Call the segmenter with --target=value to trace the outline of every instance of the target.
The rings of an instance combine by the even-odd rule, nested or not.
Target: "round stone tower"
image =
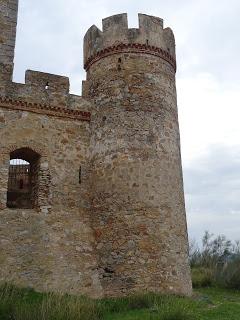
[[[103,31],[92,25],[84,37],[84,60],[87,77],[84,94],[93,101],[94,107],[91,124],[90,175],[92,202],[92,221],[96,239],[96,247],[102,284],[106,296],[115,296],[128,293],[145,291],[174,293],[187,295],[191,294],[191,284],[188,260],[188,244],[182,174],[175,78],[176,69],[174,36],[170,28],[163,29],[163,19],[139,13],[139,29],[128,29],[127,14],[120,14],[103,19]]]

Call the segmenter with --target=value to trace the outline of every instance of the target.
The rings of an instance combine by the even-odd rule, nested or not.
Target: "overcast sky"
[[[218,234],[224,234],[233,239],[240,239],[240,77],[240,64],[239,60],[240,44],[240,0],[119,0],[20,0],[19,17],[16,52],[14,81],[23,82],[25,69],[31,69],[69,76],[71,83],[71,93],[81,94],[81,81],[85,78],[82,53],[83,36],[89,27],[94,23],[101,29],[101,19],[111,15],[124,12],[128,13],[130,27],[138,27],[137,12],[163,17],[166,26],[170,26],[173,30],[176,38],[178,67],[177,76],[178,101],[186,202],[187,214],[190,238],[200,239],[205,229]]]

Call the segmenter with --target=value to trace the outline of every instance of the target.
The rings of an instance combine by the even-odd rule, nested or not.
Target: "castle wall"
[[[84,293],[95,296],[101,295],[96,270],[96,263],[93,253],[94,238],[89,224],[88,197],[88,175],[86,162],[88,153],[89,139],[88,122],[84,121],[64,119],[23,111],[18,111],[0,108],[0,132],[1,136],[0,151],[0,198],[1,202],[0,249],[0,281],[13,281],[17,284],[34,287],[39,290],[58,290],[67,292]],[[45,172],[42,183],[45,184],[45,194],[41,195],[44,201],[41,207],[30,210],[6,208],[6,198],[10,152],[21,147],[28,147],[40,154],[40,173]],[[82,169],[80,185],[79,181],[79,171],[80,165]]]

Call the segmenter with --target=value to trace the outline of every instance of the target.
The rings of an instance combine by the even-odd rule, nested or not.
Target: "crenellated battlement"
[[[5,84],[0,82],[0,108],[15,110],[29,111],[29,112],[53,116],[60,118],[66,118],[86,121],[90,121],[90,115],[91,105],[84,97],[70,94],[69,90],[70,86],[68,77],[30,70],[27,70],[25,74],[25,83],[17,83],[10,81]]]
[[[27,70],[25,76],[25,83],[33,88],[33,87],[38,90],[43,91],[49,90],[50,91],[64,95],[69,94],[69,90],[70,86],[68,77],[57,75],[41,72],[37,71]]]
[[[127,14],[123,13],[106,18],[102,20],[102,31],[100,30],[94,25],[88,30],[84,38],[84,66],[86,70],[97,60],[108,55],[120,52],[138,52],[156,55],[168,61],[174,68],[176,67],[175,58],[175,41],[173,33],[170,28],[163,28],[163,20],[160,18],[143,14],[139,14],[139,28],[128,28],[128,23]]]

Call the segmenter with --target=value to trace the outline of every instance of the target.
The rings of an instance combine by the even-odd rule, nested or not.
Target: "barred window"
[[[10,155],[9,174],[8,181],[7,204],[8,208],[19,208],[28,209],[33,208],[37,205],[38,184],[39,166],[39,162],[40,156],[35,152],[29,148],[22,148],[12,152]]]

